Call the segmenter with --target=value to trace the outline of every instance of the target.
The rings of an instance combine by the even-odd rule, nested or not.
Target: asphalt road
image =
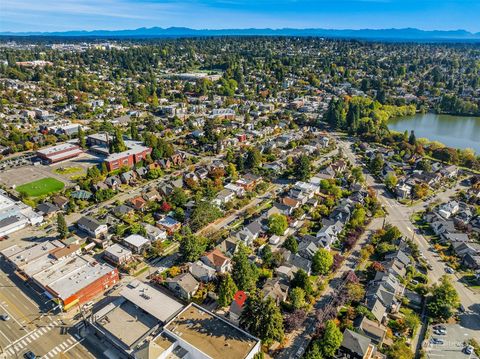
[[[413,239],[418,245],[420,250],[424,255],[427,260],[432,266],[432,270],[428,273],[429,279],[431,284],[439,281],[442,276],[446,274],[445,270],[446,266],[440,259],[437,254],[432,251],[430,243],[421,235],[414,232],[414,227],[409,218],[415,209],[401,204],[391,197],[384,185],[376,183],[369,173],[365,174],[367,185],[372,186],[377,192],[378,199],[388,212],[385,221],[398,227],[404,237]],[[453,275],[449,275],[455,288],[459,295],[462,304],[467,310],[469,315],[464,317],[465,325],[470,326],[474,323],[480,323],[480,295],[467,288],[464,284],[460,283],[457,277]],[[351,162],[363,167],[357,160],[350,148],[351,143],[338,141],[344,153]],[[455,192],[456,188],[450,190],[445,193],[440,194],[438,198],[445,200],[447,197]]]

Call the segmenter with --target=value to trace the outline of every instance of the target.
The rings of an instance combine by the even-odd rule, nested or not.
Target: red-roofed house
[[[214,269],[219,273],[225,273],[231,271],[231,259],[227,257],[218,249],[215,249],[205,254],[202,258],[201,257],[202,262]]]

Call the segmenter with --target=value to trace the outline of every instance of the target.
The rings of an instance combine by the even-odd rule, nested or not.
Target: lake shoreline
[[[437,141],[449,147],[459,149],[472,148],[478,156],[480,153],[480,117],[474,116],[465,116],[445,114],[438,114],[434,112],[427,112],[425,113],[417,113],[417,115],[400,117],[390,119],[387,123],[389,130],[400,132],[410,131],[413,130],[417,138],[426,138],[430,141]]]

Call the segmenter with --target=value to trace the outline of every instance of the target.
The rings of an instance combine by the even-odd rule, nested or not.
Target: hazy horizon
[[[337,29],[390,29],[415,28],[423,30],[465,30],[471,32],[480,32],[480,23],[477,18],[480,11],[480,1],[470,0],[443,0],[438,1],[398,0],[274,0],[255,1],[235,0],[196,0],[192,1],[170,0],[108,0],[100,2],[93,0],[68,0],[60,2],[52,0],[46,0],[41,3],[33,0],[3,0],[0,5],[0,32],[59,32],[66,31],[119,30],[158,27],[187,27],[193,29],[226,29],[269,28],[273,29],[292,28],[303,29],[308,28]]]

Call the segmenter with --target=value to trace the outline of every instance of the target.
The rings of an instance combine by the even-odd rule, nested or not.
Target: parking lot
[[[431,333],[429,344],[426,349],[427,357],[433,359],[439,359],[443,358],[448,359],[472,359],[477,357],[474,355],[469,355],[463,352],[465,346],[465,342],[472,338],[480,341],[480,333],[472,329],[468,329],[458,324],[445,324],[446,334],[442,335]],[[438,338],[444,342],[441,344],[433,344],[431,339]]]
[[[14,166],[6,165],[0,176],[0,183],[10,188],[14,185],[18,186],[27,183],[47,177],[52,177],[63,182],[67,185],[74,183],[72,181],[75,176],[86,174],[86,169],[94,165],[101,163],[102,159],[94,155],[86,153],[78,157],[50,165],[44,165],[40,164],[34,165],[29,161],[22,161],[22,166]],[[58,169],[68,169],[77,167],[78,171],[72,172],[67,171],[63,173]]]

